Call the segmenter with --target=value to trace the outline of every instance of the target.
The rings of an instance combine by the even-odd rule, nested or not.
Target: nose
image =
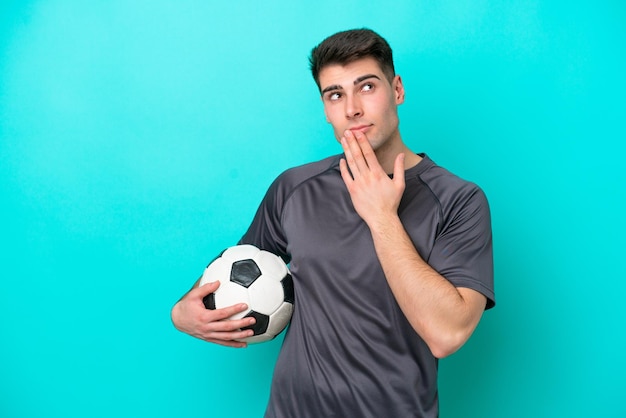
[[[352,119],[360,117],[364,114],[362,108],[360,101],[357,97],[348,95],[345,102],[346,106],[345,111],[347,119]]]

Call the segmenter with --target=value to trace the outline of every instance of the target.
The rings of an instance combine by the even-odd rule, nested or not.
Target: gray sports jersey
[[[286,418],[359,417],[438,417],[437,360],[403,315],[390,290],[376,255],[369,229],[355,211],[338,167],[339,155],[283,172],[270,187],[249,229],[240,242],[251,244],[280,255],[290,264],[296,295],[295,310],[276,365],[266,417]],[[478,187],[455,176],[423,155],[423,161],[405,172],[407,186],[397,212],[420,255],[436,270],[456,286],[476,289],[488,298],[487,308],[494,306],[492,247],[489,209],[485,196]]]

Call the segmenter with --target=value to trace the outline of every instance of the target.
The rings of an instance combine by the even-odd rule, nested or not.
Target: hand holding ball
[[[264,342],[273,339],[285,329],[293,313],[294,299],[293,281],[288,268],[281,258],[267,251],[261,250],[251,245],[238,245],[227,249],[218,257],[207,266],[200,281],[200,285],[219,280],[220,284],[218,289],[204,298],[204,304],[207,309],[220,309],[239,303],[246,303],[250,310],[234,315],[229,319],[240,319],[246,317],[255,317],[257,323],[244,329],[250,329],[254,330],[254,335],[240,340],[250,343]]]

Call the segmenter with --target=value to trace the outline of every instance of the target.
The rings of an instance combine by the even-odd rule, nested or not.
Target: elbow
[[[451,324],[441,324],[435,327],[433,326],[426,330],[424,339],[434,357],[441,359],[450,356],[459,350],[470,338],[477,326],[480,316],[461,323]]]
[[[452,346],[433,346],[429,345],[429,348],[433,356],[438,359],[442,359],[451,355],[457,351],[460,347],[460,346],[456,347]]]
[[[458,332],[453,332],[443,333],[426,341],[427,344],[432,354],[436,358],[441,359],[449,356],[453,354],[461,348],[469,338],[471,333],[460,331]]]

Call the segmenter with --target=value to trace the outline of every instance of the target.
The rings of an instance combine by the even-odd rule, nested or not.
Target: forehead
[[[326,87],[335,85],[345,88],[352,85],[361,76],[370,74],[378,76],[381,80],[385,79],[384,74],[377,61],[373,58],[368,57],[360,59],[344,65],[340,64],[331,64],[323,67],[319,73],[319,81],[322,92]]]

